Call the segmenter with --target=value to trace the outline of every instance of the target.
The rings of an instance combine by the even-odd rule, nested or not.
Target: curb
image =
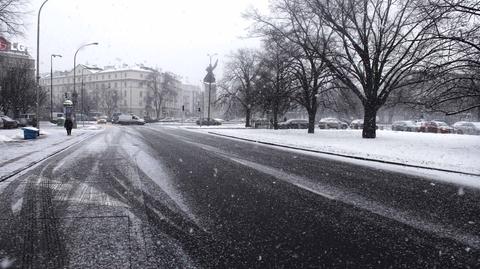
[[[207,132],[210,134],[222,137],[231,138],[244,141],[257,143],[272,146],[303,151],[324,154],[333,156],[342,157],[359,160],[369,161],[400,166],[407,167],[424,169],[436,171],[446,172],[459,174],[480,177],[480,174],[471,173],[452,170],[437,168],[408,164],[401,163],[368,158],[341,154],[323,151],[301,148],[297,147],[278,144],[256,140],[221,134],[213,132]]]
[[[12,172],[4,176],[0,177],[0,183],[13,177],[30,168],[35,165],[64,151],[74,146],[79,144],[84,141],[98,134],[94,134],[89,136],[88,136],[64,148],[58,150],[38,160],[32,162],[27,165]]]

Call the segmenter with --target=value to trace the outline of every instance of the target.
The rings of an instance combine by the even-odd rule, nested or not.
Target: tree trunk
[[[364,105],[364,122],[362,136],[364,138],[375,138],[376,136],[376,124],[377,108],[374,104],[368,103]]]
[[[245,127],[251,127],[250,121],[251,113],[251,109],[246,109],[246,118]]]
[[[314,133],[315,123],[316,110],[311,110],[313,111],[308,111],[308,133]]]
[[[274,108],[273,111],[273,126],[274,130],[278,130],[278,112],[276,108]]]

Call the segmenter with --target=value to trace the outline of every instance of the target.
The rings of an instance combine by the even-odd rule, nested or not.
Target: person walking
[[[71,134],[71,133],[73,126],[73,122],[71,118],[66,118],[64,123],[64,127],[65,127],[67,131],[67,135],[70,136]]]

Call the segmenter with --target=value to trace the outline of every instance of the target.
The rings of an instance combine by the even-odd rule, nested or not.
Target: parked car
[[[3,122],[3,128],[8,129],[13,128],[17,128],[18,126],[18,125],[17,121],[14,120],[7,116],[1,116],[0,118]]]
[[[145,122],[147,123],[151,123],[158,122],[159,120],[155,118],[155,119],[148,115],[144,117]]]
[[[113,113],[111,121],[113,123],[118,123],[119,117],[119,116],[123,114],[120,112],[116,112],[114,113]]]
[[[62,112],[53,112],[53,116],[52,121],[56,122],[60,119],[64,119],[65,117],[64,113]]]
[[[348,124],[345,122],[341,121],[336,118],[324,118],[319,121],[319,125],[318,125],[320,129],[346,129],[348,128]]]
[[[212,118],[208,120],[207,118],[203,118],[196,121],[197,126],[198,125],[221,125],[222,123]]]
[[[161,119],[160,118],[159,122],[175,122],[180,121],[172,117],[166,117]]]
[[[307,129],[308,127],[308,122],[307,120],[299,119],[291,119],[284,122],[280,122],[278,125],[279,129]]]
[[[118,116],[118,120],[117,122],[118,124],[127,125],[144,125],[145,123],[145,121],[137,116],[133,114],[122,114]]]
[[[454,124],[453,123],[454,132],[458,134],[463,134],[480,135],[480,122],[471,122],[461,121]]]
[[[415,121],[407,120],[403,121],[397,121],[393,123],[391,128],[392,128],[393,131],[400,131],[417,132],[419,128],[419,127]]]
[[[454,129],[444,122],[440,121],[424,121],[426,122],[422,122],[419,128],[419,132],[438,133],[453,133]]]
[[[363,129],[363,125],[364,121],[363,119],[355,119],[357,120],[353,120],[350,124],[350,128],[353,129]]]
[[[20,127],[24,127],[28,126],[28,123],[26,119],[24,118],[18,118],[17,120],[16,118],[17,126]]]
[[[29,125],[33,125],[33,122],[35,118],[35,114],[20,114],[20,115],[19,119],[17,119],[21,124],[26,126]],[[55,114],[54,115],[55,117]]]

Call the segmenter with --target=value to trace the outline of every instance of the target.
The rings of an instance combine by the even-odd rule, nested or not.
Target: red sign
[[[5,39],[6,38],[0,37],[0,51],[4,51],[9,49],[9,42]]]

